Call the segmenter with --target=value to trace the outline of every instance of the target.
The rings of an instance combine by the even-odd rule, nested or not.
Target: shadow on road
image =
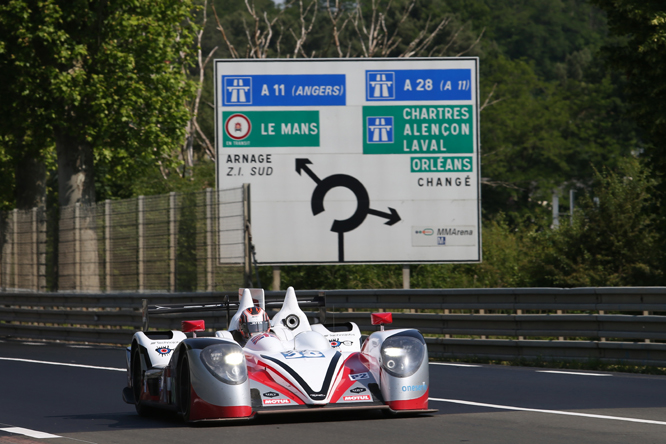
[[[379,411],[370,410],[358,412],[330,411],[318,411],[299,413],[285,413],[265,415],[261,415],[251,419],[211,421],[205,421],[187,424],[177,414],[166,411],[155,411],[146,416],[124,412],[103,414],[104,413],[75,415],[49,416],[45,418],[61,420],[59,424],[70,424],[73,431],[102,431],[112,429],[130,430],[137,429],[194,427],[195,428],[220,427],[234,427],[254,425],[293,424],[338,422],[390,420],[394,418]],[[426,418],[432,416],[432,414],[424,415],[410,415],[405,417],[415,418]],[[406,416],[396,416],[400,418]]]

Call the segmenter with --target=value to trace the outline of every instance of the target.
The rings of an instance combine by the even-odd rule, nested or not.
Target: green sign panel
[[[222,144],[223,148],[286,147],[320,147],[320,137],[319,111],[238,111],[238,112],[222,112],[223,125]]]
[[[469,156],[421,156],[417,157],[410,158],[411,173],[460,173],[471,172],[473,168],[473,157]]]
[[[363,106],[363,154],[474,154],[473,127],[473,107],[469,105],[415,106]]]

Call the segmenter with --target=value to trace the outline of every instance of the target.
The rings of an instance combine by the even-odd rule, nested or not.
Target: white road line
[[[0,430],[10,433],[23,435],[28,436],[34,438],[42,439],[47,438],[61,438],[61,436],[32,430],[18,427],[11,427],[9,428],[0,428]]]
[[[428,364],[435,365],[447,366],[462,367],[481,367],[481,365],[464,364],[452,363],[428,362],[430,363]]]
[[[535,372],[542,373],[560,374],[569,375],[591,376],[614,376],[611,374],[605,374],[589,373],[577,372],[557,371],[539,370]]]
[[[571,416],[585,417],[589,418],[602,419],[630,422],[661,425],[666,425],[666,422],[662,421],[649,420],[643,419],[611,416],[573,412],[552,410],[535,409],[491,404],[481,403],[459,400],[435,398],[429,398],[430,401],[444,402],[467,405],[490,408],[508,410],[532,412],[541,413]]]
[[[128,370],[121,368],[116,368],[96,366],[77,364],[42,361],[27,359],[0,357],[0,360],[13,361],[23,362],[44,364],[74,367],[96,369],[102,370],[119,371],[125,372]]]

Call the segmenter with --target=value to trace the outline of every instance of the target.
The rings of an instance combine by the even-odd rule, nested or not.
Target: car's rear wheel
[[[191,405],[191,385],[190,376],[189,361],[186,353],[184,353],[181,358],[178,367],[178,386],[177,391],[179,413],[183,420],[188,421],[190,420]]]
[[[140,399],[143,385],[143,372],[141,364],[141,355],[138,347],[135,347],[132,353],[131,364],[132,383],[132,387],[135,403],[136,412],[141,416],[146,416],[149,412],[149,408],[142,404]]]

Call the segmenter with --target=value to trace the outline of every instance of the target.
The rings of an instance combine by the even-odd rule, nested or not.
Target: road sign
[[[263,264],[381,263],[424,263],[477,262],[481,260],[478,58],[418,59],[215,60],[217,179],[218,188],[232,188],[250,182],[252,231],[257,260]]]

